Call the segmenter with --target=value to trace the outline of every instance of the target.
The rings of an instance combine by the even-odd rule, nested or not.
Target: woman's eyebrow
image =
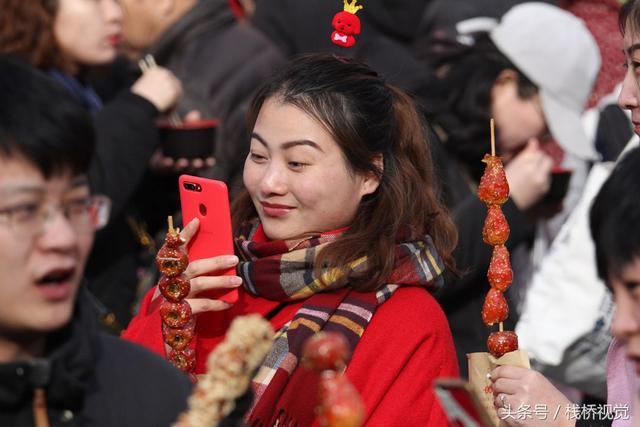
[[[318,144],[313,141],[306,139],[296,140],[286,142],[282,144],[282,149],[286,150],[296,146],[304,145],[309,146],[318,150],[324,153],[324,151]],[[258,133],[252,132],[251,137],[255,139],[259,142],[266,147],[268,147],[267,143]]]
[[[635,43],[637,44],[633,44],[624,50],[623,49],[623,53],[625,53],[630,56],[635,50],[640,49],[640,43]]]

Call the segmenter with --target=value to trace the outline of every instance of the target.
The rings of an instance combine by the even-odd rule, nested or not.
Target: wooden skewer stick
[[[170,233],[173,234],[175,233],[172,216],[168,216],[168,220],[169,230]]]
[[[496,155],[495,144],[495,125],[494,120],[492,117],[490,120],[490,124],[491,144],[491,156],[495,156]]]
[[[499,330],[501,333],[504,329],[503,324],[503,322],[499,322]]]

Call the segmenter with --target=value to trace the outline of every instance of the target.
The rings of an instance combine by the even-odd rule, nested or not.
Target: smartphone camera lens
[[[189,182],[185,182],[183,185],[186,190],[201,192],[201,186],[198,184],[193,183]]]

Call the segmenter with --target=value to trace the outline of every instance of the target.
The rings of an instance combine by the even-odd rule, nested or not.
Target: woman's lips
[[[107,39],[108,43],[113,46],[118,46],[116,45],[120,44],[122,38],[120,34],[119,33],[108,36]]]
[[[277,204],[273,204],[265,202],[260,202],[262,206],[264,212],[266,216],[273,217],[281,217],[286,215],[290,212],[295,208],[291,206]]]

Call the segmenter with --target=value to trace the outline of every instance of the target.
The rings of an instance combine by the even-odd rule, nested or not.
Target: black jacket
[[[90,184],[93,192],[108,195],[112,201],[112,211],[108,226],[97,233],[93,249],[85,272],[90,290],[115,316],[116,321],[124,328],[131,318],[131,306],[134,300],[138,281],[137,272],[137,255],[140,249],[135,236],[126,220],[131,211],[131,201],[148,167],[149,160],[158,143],[158,133],[155,121],[158,115],[157,109],[147,100],[134,94],[127,90],[118,95],[96,114],[94,121],[97,136],[96,153],[89,171]]]
[[[158,356],[141,347],[98,331],[94,312],[82,291],[72,319],[68,326],[48,337],[45,357],[35,362],[10,363],[0,364],[0,426],[29,427],[34,426],[32,407],[34,385],[44,385],[50,427],[78,427],[82,426],[101,427],[158,427],[169,426],[186,407],[186,401],[191,389],[191,383],[184,375]]]

